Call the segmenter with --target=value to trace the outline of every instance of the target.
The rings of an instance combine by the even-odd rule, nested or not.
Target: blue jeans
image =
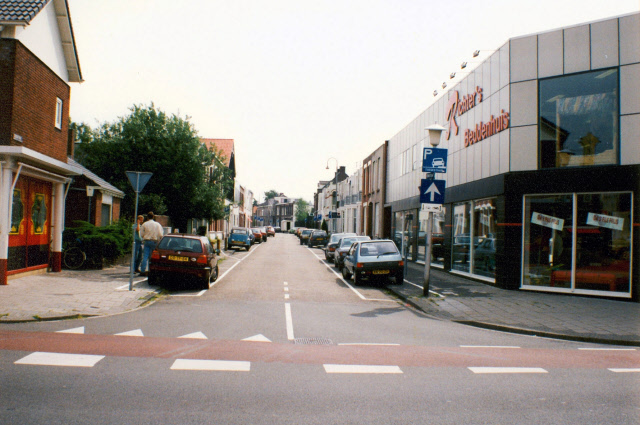
[[[148,241],[144,241],[144,247],[143,256],[140,269],[143,273],[147,271],[147,267],[149,258],[150,258],[151,254],[156,247],[158,242],[154,241],[150,241],[146,240]]]
[[[134,244],[134,248],[133,261],[134,271],[139,271],[143,255],[142,241],[135,241]]]

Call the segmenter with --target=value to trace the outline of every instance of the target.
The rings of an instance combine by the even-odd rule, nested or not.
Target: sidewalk
[[[423,265],[410,263],[406,280],[410,282],[401,286],[389,285],[388,288],[402,299],[434,318],[511,332],[573,340],[621,345],[640,346],[640,303],[587,297],[500,289],[432,268],[430,289],[441,296],[422,297]],[[6,323],[110,315],[131,311],[153,302],[159,294],[159,288],[148,286],[146,278],[134,276],[134,291],[129,291],[129,268],[125,265],[118,265],[102,270],[64,271],[16,278],[9,281],[9,285],[0,286],[0,323]],[[237,262],[230,258],[219,264],[221,276]]]
[[[410,263],[408,273],[405,279],[417,286],[406,283],[399,287],[391,284],[388,288],[404,300],[432,317],[486,328],[533,335],[580,341],[621,345],[640,346],[640,303],[581,296],[501,289],[436,269],[431,268],[430,290],[438,293],[441,297],[432,294],[428,299],[422,296],[423,265]]]

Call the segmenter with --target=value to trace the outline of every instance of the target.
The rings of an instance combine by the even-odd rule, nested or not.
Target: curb
[[[388,287],[393,293],[406,303],[415,308],[424,314],[436,320],[448,320],[454,323],[480,328],[516,334],[538,337],[579,342],[584,342],[611,345],[640,347],[640,341],[621,340],[605,338],[592,337],[573,335],[561,334],[536,330],[499,325],[476,321],[445,319],[427,311],[418,303],[403,295],[403,294]]]

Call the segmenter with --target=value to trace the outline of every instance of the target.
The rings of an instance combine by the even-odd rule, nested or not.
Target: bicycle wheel
[[[86,259],[86,255],[80,248],[76,247],[72,247],[64,253],[64,263],[67,268],[75,270],[81,267],[84,263]]]

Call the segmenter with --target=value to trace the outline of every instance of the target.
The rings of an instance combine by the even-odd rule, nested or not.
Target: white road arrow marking
[[[177,338],[196,339],[209,339],[201,332],[197,332],[193,333],[185,335],[179,337]]]

